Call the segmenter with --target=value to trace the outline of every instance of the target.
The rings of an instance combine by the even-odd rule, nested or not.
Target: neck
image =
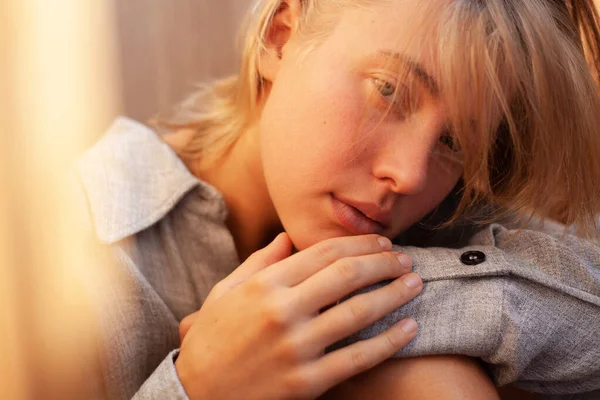
[[[232,147],[222,158],[219,162],[204,166],[200,161],[190,166],[191,172],[204,181],[212,185],[220,191],[223,196],[228,209],[227,225],[233,236],[240,261],[243,261],[254,252],[266,246],[282,229],[280,222],[267,190],[261,162],[258,132],[257,128],[251,128],[241,134],[239,138]]]

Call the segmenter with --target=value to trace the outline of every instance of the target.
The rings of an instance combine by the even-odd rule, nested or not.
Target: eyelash
[[[403,93],[398,93],[398,87],[392,83],[382,78],[374,78],[374,81],[380,96],[382,100],[386,102],[388,106],[391,102],[391,107],[394,111],[396,115],[405,120],[408,116],[419,108],[419,104],[414,104],[413,100],[407,87],[404,87]],[[459,144],[455,143],[454,137],[449,132],[445,131],[441,136],[440,134],[439,142],[451,151],[455,153],[461,152],[461,148]],[[391,93],[387,94],[382,93],[383,89],[391,90]],[[402,101],[398,102],[399,97]]]
[[[455,139],[449,132],[445,131],[441,136],[440,134],[439,142],[448,148],[454,153],[458,153],[462,152],[462,149],[459,143],[457,143]]]
[[[414,109],[411,104],[410,93],[408,93],[408,88],[404,87],[402,92],[399,91],[398,87],[393,83],[381,78],[374,78],[374,82],[381,99],[385,102],[385,106],[389,107],[394,113],[397,116],[401,119],[407,118]],[[384,90],[391,90],[391,93],[383,93]]]

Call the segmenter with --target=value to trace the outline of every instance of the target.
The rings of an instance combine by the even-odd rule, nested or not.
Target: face
[[[315,49],[299,61],[298,56],[304,49],[291,38],[285,47],[281,63],[262,113],[260,124],[261,157],[267,188],[281,222],[297,248],[302,249],[327,238],[360,234],[377,233],[393,238],[433,210],[452,190],[462,173],[460,154],[445,131],[447,117],[436,92],[435,77],[429,72],[434,61],[424,56],[436,42],[421,42],[417,52],[401,40],[411,35],[411,7],[420,2],[398,0],[367,10],[351,10],[344,12],[332,33]]]

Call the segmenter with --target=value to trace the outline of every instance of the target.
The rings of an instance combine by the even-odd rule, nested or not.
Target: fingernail
[[[411,258],[407,255],[403,253],[396,253],[396,256],[399,262],[402,266],[409,266],[413,263],[412,262]]]
[[[384,251],[385,250],[389,250],[392,248],[392,244],[390,240],[388,238],[380,236],[377,240]]]
[[[404,276],[402,279],[406,285],[410,288],[415,288],[419,287],[422,283],[422,281],[420,277],[416,274],[412,273],[409,274]]]
[[[400,327],[405,333],[409,333],[409,334],[413,333],[418,329],[418,325],[414,319],[406,319],[400,322]]]

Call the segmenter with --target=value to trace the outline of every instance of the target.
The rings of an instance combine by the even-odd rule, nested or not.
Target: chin
[[[341,228],[331,228],[327,229],[315,227],[308,227],[304,226],[297,229],[291,228],[286,230],[296,250],[301,251],[306,249],[322,241],[337,237],[352,236],[352,235]]]

